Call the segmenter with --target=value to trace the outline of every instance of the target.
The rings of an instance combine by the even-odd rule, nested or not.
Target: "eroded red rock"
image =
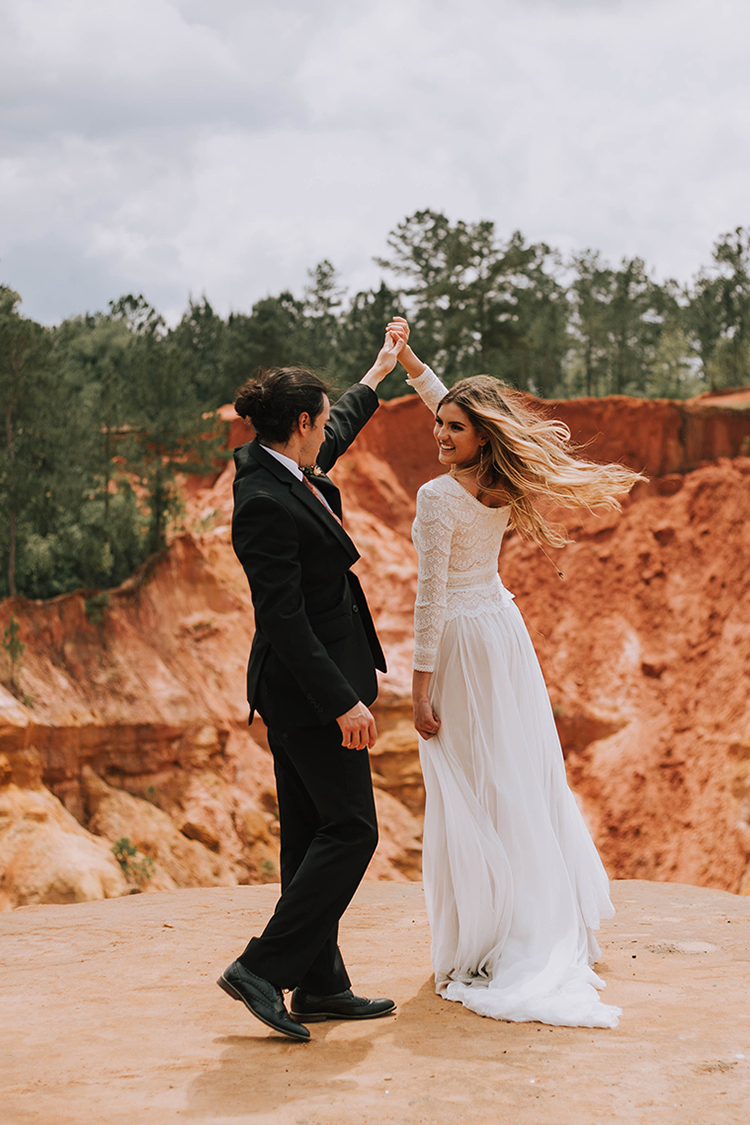
[[[574,542],[549,559],[512,533],[505,539],[500,570],[526,618],[547,679],[573,785],[612,876],[676,880],[731,890],[750,890],[750,578],[750,390],[683,403],[610,398],[546,404],[594,457],[619,459],[650,474],[652,483],[636,488],[622,515],[565,517]],[[244,696],[245,665],[253,630],[252,603],[230,539],[232,463],[207,482],[189,482],[185,528],[165,552],[111,595],[99,623],[87,617],[85,592],[41,603],[15,599],[0,606],[0,630],[14,612],[26,648],[16,698],[0,687],[0,793],[51,790],[86,836],[92,828],[107,856],[115,833],[138,837],[139,852],[155,862],[152,886],[277,880],[277,825],[272,768],[261,723],[247,729]],[[408,701],[417,561],[409,537],[416,489],[438,472],[429,413],[413,395],[384,404],[333,473],[344,495],[347,523],[363,556],[357,565],[390,660],[377,709],[383,735],[373,755],[383,842],[370,873],[377,879],[418,877],[423,794]],[[229,441],[247,438],[245,423],[235,421]],[[31,900],[46,902],[42,876]],[[0,855],[8,822],[0,819]]]

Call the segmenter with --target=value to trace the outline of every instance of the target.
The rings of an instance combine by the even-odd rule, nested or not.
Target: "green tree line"
[[[50,329],[22,315],[20,294],[0,284],[0,594],[43,598],[80,587],[102,589],[118,584],[163,545],[178,508],[175,474],[207,471],[219,456],[215,412],[256,369],[285,364],[311,365],[339,390],[362,377],[382,340],[383,326],[395,312],[409,315],[419,350],[450,384],[462,376],[487,372],[544,398],[616,394],[681,397],[747,382],[750,359],[750,229],[740,228],[717,239],[710,262],[690,283],[657,282],[640,257],[625,258],[615,267],[591,249],[565,259],[545,243],[528,243],[519,231],[503,241],[492,222],[451,222],[444,214],[425,209],[408,217],[387,237],[388,257],[376,260],[384,275],[378,288],[347,295],[330,261],[316,265],[301,295],[286,291],[257,301],[249,311],[218,315],[207,298],[192,300],[178,325],[170,328],[142,296],[128,295],[110,303],[109,311],[73,317]],[[387,398],[408,390],[398,367],[381,388]]]
[[[164,547],[169,523],[177,513],[176,473],[207,472],[220,456],[217,423],[198,394],[185,357],[160,316],[140,297],[129,296],[112,303],[108,313],[73,318],[50,330],[21,315],[19,294],[0,285],[0,396],[4,428],[0,444],[0,594],[44,598],[82,587],[104,589],[125,580],[148,556]]]

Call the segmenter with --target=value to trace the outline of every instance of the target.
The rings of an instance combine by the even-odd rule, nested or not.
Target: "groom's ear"
[[[310,427],[311,423],[311,419],[308,412],[302,412],[299,416],[297,422],[297,429],[300,434],[304,434],[304,431]]]

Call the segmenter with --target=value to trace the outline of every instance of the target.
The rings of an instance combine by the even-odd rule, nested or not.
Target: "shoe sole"
[[[310,1042],[310,1035],[297,1035],[290,1030],[283,1029],[273,1024],[252,1008],[249,1005],[241,994],[222,976],[216,982],[221,989],[234,1000],[241,1002],[251,1013],[254,1017],[276,1032],[297,1041]],[[301,1022],[299,1019],[294,1022]]]
[[[354,1015],[350,1015],[339,1013],[315,1013],[311,1014],[290,1012],[290,1017],[297,1022],[311,1023],[322,1022],[329,1020],[365,1020],[377,1018],[392,1014],[396,1008],[395,1003],[392,1008],[382,1011],[369,1014]]]

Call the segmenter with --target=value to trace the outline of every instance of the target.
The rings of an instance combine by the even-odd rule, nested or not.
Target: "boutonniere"
[[[310,478],[315,477],[320,477],[325,475],[318,465],[314,464],[315,465],[301,467],[301,470],[305,476]]]

